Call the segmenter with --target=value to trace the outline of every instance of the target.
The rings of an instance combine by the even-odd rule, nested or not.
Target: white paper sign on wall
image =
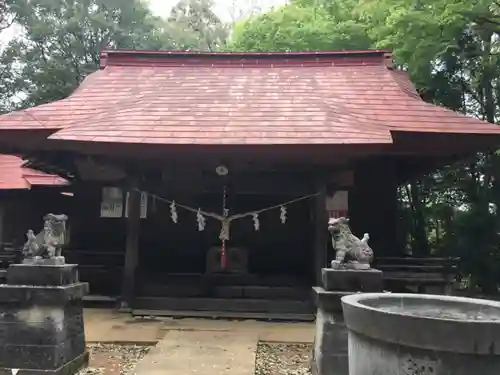
[[[140,207],[140,218],[144,220],[147,216],[148,196],[149,195],[145,192],[141,192]],[[126,198],[125,217],[128,217],[128,206],[130,194],[127,192]]]
[[[123,215],[123,194],[121,189],[114,187],[104,187],[102,190],[102,195],[100,211],[100,216],[104,218],[121,218]]]
[[[326,209],[330,218],[348,217],[348,191],[346,190],[336,191],[333,196],[326,196]]]

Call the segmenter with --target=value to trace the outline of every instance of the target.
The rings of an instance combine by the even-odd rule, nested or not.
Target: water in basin
[[[479,304],[469,304],[458,302],[442,300],[402,298],[383,298],[363,301],[362,304],[388,312],[392,313],[429,318],[455,320],[484,321],[500,321],[500,309],[496,307]]]

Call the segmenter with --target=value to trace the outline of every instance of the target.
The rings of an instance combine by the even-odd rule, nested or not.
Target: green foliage
[[[406,0],[365,0],[356,9],[357,16],[368,26],[369,34],[377,47],[393,49],[396,60],[400,65],[408,70],[426,100],[493,122],[497,122],[500,105],[499,87],[500,83],[499,17],[500,7],[495,2],[480,0],[421,0],[417,2]],[[500,262],[499,239],[500,219],[495,211],[500,203],[498,191],[500,180],[499,157],[494,153],[478,154],[474,160],[443,169],[411,184],[411,189],[417,189],[424,204],[420,210],[409,204],[405,204],[414,219],[423,213],[424,221],[418,224],[415,220],[410,222],[410,243],[415,240],[424,226],[431,251],[450,255],[461,256],[463,260],[462,274],[470,279],[470,287],[479,287],[484,293],[496,292],[499,284]]]
[[[17,56],[17,54],[15,49],[8,48],[3,51],[0,57],[0,114],[8,111],[12,109],[12,104],[9,99],[14,96],[22,82],[20,78],[20,72],[18,68],[17,69],[15,63]]]
[[[100,51],[105,48],[134,49],[180,49],[211,50],[222,44],[226,37],[227,29],[212,11],[212,3],[208,0],[182,0],[174,7],[167,21],[153,16],[145,4],[139,0],[10,0],[9,17],[14,18],[24,32],[23,37],[12,40],[0,57],[0,108],[27,107],[49,102],[68,96],[89,73],[98,69]]]
[[[0,32],[5,29],[6,29],[12,25],[14,21],[16,16],[15,12],[11,10],[12,6],[11,2],[4,1],[0,1]]]
[[[292,4],[249,19],[238,24],[233,31],[233,35],[227,47],[228,50],[239,51],[294,51],[348,49],[361,49],[370,47],[371,42],[366,33],[363,25],[354,20],[340,17],[345,15],[336,15],[328,12],[324,9],[319,7],[312,7]]]
[[[213,11],[214,4],[212,0],[182,0],[172,9],[165,28],[174,49],[183,50],[213,51],[223,46],[227,38],[229,29],[219,18]]]
[[[24,107],[36,105],[59,99],[70,94],[87,74],[97,69],[100,51],[104,48],[124,48],[128,49],[143,48],[157,49],[166,46],[155,24],[160,21],[154,18],[146,7],[139,1],[98,0],[37,0],[36,2],[28,0],[17,0],[13,9],[16,14],[16,21],[24,32],[23,37],[11,41],[3,58],[15,56],[15,60],[10,62],[10,66],[22,66],[20,74],[21,80],[17,79],[16,94],[24,97],[19,105]]]
[[[481,70],[493,70],[493,66],[498,66],[498,55],[491,55],[492,49],[498,49],[498,23],[497,28],[497,37],[495,42],[493,27],[499,14],[499,7],[488,0],[421,0],[417,2],[408,0],[368,0],[360,2],[360,6],[356,8],[356,14],[368,27],[368,32],[377,47],[393,49],[396,61],[408,70],[420,89],[424,91],[435,91],[443,85],[454,84],[461,91],[477,92],[477,88],[471,87],[475,82],[470,79],[480,80]],[[441,82],[435,82],[435,77],[441,78]],[[448,86],[447,91],[452,90]]]

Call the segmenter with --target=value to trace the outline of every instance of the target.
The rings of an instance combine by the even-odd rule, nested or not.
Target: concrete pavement
[[[130,315],[106,309],[84,309],[85,329],[87,342],[114,343],[149,343],[153,344],[160,340],[170,331],[210,331],[233,332],[241,334],[249,333],[256,334],[259,341],[313,343],[314,337],[315,323],[300,323],[268,322],[248,320],[244,321],[238,321],[199,319],[170,319],[166,318],[152,319],[135,318]]]
[[[99,309],[84,309],[85,329],[87,342],[110,343],[139,343],[155,345],[138,364],[133,375],[254,375],[256,349],[259,341],[302,343],[313,343],[315,328],[314,323],[293,323],[252,321],[254,320],[239,321],[195,319],[141,318],[111,310]]]
[[[218,331],[170,331],[144,358],[137,366],[135,370],[135,375],[191,375],[195,374],[206,375],[254,375],[255,369],[255,358],[258,339],[256,334]]]

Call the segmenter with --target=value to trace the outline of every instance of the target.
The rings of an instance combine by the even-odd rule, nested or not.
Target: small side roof
[[[28,190],[35,186],[63,186],[68,184],[68,181],[58,176],[47,174],[30,168],[24,167],[24,161],[20,158],[16,156],[0,154],[0,190]]]

